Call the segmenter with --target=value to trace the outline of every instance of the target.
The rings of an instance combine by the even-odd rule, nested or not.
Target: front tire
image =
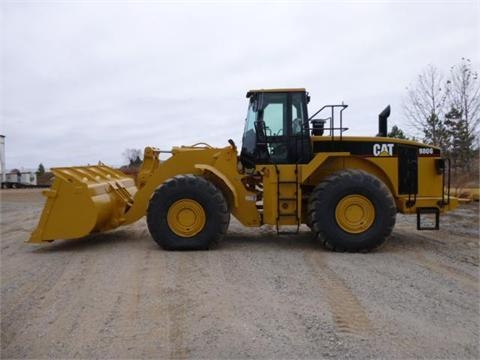
[[[215,243],[221,240],[227,230],[230,218],[229,210],[225,199],[221,191],[203,177],[192,175],[179,175],[168,180],[155,191],[149,203],[147,214],[147,226],[155,242],[167,250],[207,250]]]
[[[362,170],[343,170],[328,177],[315,188],[309,200],[309,216],[313,231],[319,234],[326,248],[336,251],[345,251],[354,252],[371,250],[381,245],[391,233],[395,224],[396,208],[392,195],[386,185],[376,177]]]

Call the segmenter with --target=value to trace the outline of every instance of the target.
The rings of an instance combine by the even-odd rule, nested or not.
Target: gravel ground
[[[321,248],[304,227],[298,236],[277,236],[272,228],[246,229],[233,219],[227,236],[217,249],[207,252],[167,252],[160,250],[150,237],[144,221],[107,233],[94,235],[83,239],[36,246],[23,243],[36,225],[44,201],[38,190],[1,190],[1,358],[115,358],[230,359],[259,358],[282,359],[305,358],[425,358],[480,359],[479,340],[480,315],[479,300],[479,203],[465,204],[454,212],[443,217],[440,231],[415,231],[415,217],[398,216],[396,229],[384,247],[370,254],[331,253]]]

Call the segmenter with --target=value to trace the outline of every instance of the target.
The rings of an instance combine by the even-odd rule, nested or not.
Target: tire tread
[[[230,213],[225,199],[221,191],[209,181],[203,177],[191,174],[181,174],[167,180],[155,190],[151,198],[147,211],[147,224],[150,232],[155,242],[166,250],[206,250],[217,244],[227,232],[230,218]],[[208,239],[199,243],[194,241],[188,243],[183,239],[178,242],[178,236],[172,234],[170,230],[159,224],[158,216],[165,211],[162,205],[176,192],[180,190],[187,190],[196,193],[208,193],[215,214],[207,214],[207,217],[216,217],[219,225],[213,234],[207,234]],[[196,236],[191,239],[195,239]]]
[[[376,177],[362,170],[354,169],[347,169],[335,173],[329,176],[314,188],[308,202],[308,212],[309,220],[312,225],[312,230],[318,234],[324,247],[330,250],[340,252],[369,252],[383,244],[391,233],[395,224],[396,214],[396,207],[389,189],[385,184]],[[372,242],[365,246],[359,246],[355,244],[348,246],[342,246],[336,238],[328,234],[332,232],[326,229],[322,220],[317,214],[324,205],[324,199],[328,197],[332,189],[344,183],[358,183],[366,185],[371,184],[373,191],[378,193],[381,198],[388,199],[386,221],[386,225],[382,230],[380,236]]]

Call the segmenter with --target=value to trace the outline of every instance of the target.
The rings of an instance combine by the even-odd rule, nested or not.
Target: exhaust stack
[[[386,137],[387,135],[387,128],[388,128],[387,124],[387,120],[390,115],[391,109],[389,104],[379,115],[379,128],[377,136],[382,137]]]

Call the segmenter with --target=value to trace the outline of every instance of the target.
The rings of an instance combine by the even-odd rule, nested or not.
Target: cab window
[[[265,124],[265,128],[268,136],[280,136],[287,135],[285,132],[286,126],[287,114],[287,94],[265,94],[264,97],[263,120]]]
[[[296,94],[292,94],[292,135],[298,135],[302,134],[302,130],[306,125],[308,129],[308,125],[304,109],[303,95],[299,93],[294,93]]]

